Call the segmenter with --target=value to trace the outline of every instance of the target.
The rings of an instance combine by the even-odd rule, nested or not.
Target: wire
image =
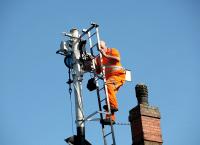
[[[71,118],[71,122],[72,132],[74,135],[74,122],[73,111],[72,107],[73,109],[72,102],[72,96],[71,98],[72,94],[71,82],[72,84],[71,75],[71,69],[69,68],[68,70],[69,78],[68,82],[67,82],[69,86],[69,90],[67,91],[69,91],[70,99],[70,106]]]
[[[122,126],[126,125],[130,126],[130,125],[129,121],[128,123],[120,122],[116,122],[115,126],[116,125]]]

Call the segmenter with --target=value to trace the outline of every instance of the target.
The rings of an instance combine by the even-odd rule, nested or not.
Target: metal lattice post
[[[72,39],[73,60],[73,80],[74,90],[75,98],[75,102],[76,118],[77,136],[77,138],[80,143],[80,145],[84,145],[85,137],[85,126],[83,122],[84,118],[83,108],[82,95],[82,87],[81,89],[82,77],[80,63],[79,61],[80,57],[80,52],[78,48],[79,42],[79,38],[78,40],[79,34],[79,33],[77,29],[71,29],[70,32],[71,33],[73,38]]]

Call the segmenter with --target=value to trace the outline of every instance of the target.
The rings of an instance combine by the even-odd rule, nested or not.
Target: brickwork
[[[144,141],[144,145],[162,145],[162,143],[150,141]]]
[[[160,126],[160,113],[157,107],[153,107],[148,105],[140,104],[139,104],[129,112],[129,120],[131,124],[132,136],[133,141],[133,145],[162,145],[162,138]]]
[[[142,120],[141,118],[142,124],[143,134],[144,140],[154,141],[158,142],[162,142],[162,139],[160,127],[160,119],[156,118],[149,117],[145,116],[141,116]]]

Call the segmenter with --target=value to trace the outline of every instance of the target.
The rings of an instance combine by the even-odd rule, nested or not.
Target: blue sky
[[[76,129],[72,129],[70,110],[70,101],[66,83],[67,79],[67,70],[63,62],[63,58],[55,53],[58,48],[62,39],[61,32],[68,31],[73,27],[80,29],[87,28],[92,20],[96,22],[100,25],[100,35],[102,39],[106,41],[109,47],[116,47],[121,53],[121,57],[124,67],[132,70],[133,74],[133,82],[126,83],[120,90],[118,94],[119,110],[116,114],[118,122],[128,122],[128,111],[137,105],[134,88],[136,84],[141,82],[147,84],[149,91],[149,101],[152,106],[159,106],[162,118],[161,123],[164,145],[197,145],[199,136],[200,109],[198,108],[199,104],[199,93],[200,69],[199,65],[200,43],[200,2],[197,0],[149,0],[97,1],[76,1],[58,0],[54,1],[40,0],[4,0],[0,2],[0,17],[1,21],[0,26],[0,64],[1,68],[0,79],[0,113],[1,117],[0,122],[0,145],[65,145],[64,138],[71,136]],[[96,145],[103,145],[102,140],[100,126],[97,122],[86,123],[86,138],[92,143]],[[92,113],[97,107],[97,100],[94,93],[88,91],[85,87],[87,80],[83,79],[85,115]],[[131,145],[131,131],[129,126],[115,126],[117,145]]]

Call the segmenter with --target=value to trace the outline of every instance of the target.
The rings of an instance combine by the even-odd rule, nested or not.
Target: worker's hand
[[[106,53],[105,53],[104,49],[100,49],[100,53],[104,56],[106,57]]]
[[[100,50],[99,48],[100,53],[104,56],[106,56],[107,47],[104,41],[100,41]]]

